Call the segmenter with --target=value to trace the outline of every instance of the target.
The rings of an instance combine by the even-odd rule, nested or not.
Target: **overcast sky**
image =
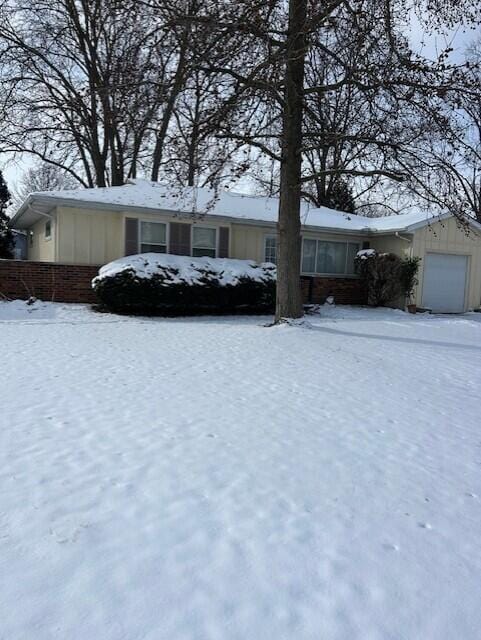
[[[425,57],[435,58],[439,52],[448,46],[452,46],[454,50],[450,57],[454,61],[458,61],[462,59],[463,52],[469,44],[481,36],[481,26],[478,26],[477,30],[459,28],[445,35],[427,36],[423,33],[423,29],[417,20],[413,20],[411,25],[410,34],[411,45],[416,53],[422,53]],[[24,171],[32,163],[31,159],[24,158],[14,163],[10,162],[5,166],[5,156],[2,156],[0,164],[7,182],[11,190],[15,188],[15,184]]]

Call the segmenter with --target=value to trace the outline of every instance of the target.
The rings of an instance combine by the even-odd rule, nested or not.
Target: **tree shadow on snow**
[[[323,333],[341,336],[385,341],[409,344],[415,344],[429,346],[433,346],[464,350],[473,351],[481,351],[481,346],[455,343],[432,340],[427,340],[418,338],[400,337],[390,336],[379,334],[373,334],[350,331],[344,331],[327,327],[315,326],[311,326],[310,330],[318,331]]]

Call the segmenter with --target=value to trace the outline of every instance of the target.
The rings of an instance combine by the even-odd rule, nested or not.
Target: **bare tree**
[[[311,2],[307,0],[290,0],[287,4],[282,2],[239,2],[234,13],[229,2],[215,2],[210,7],[211,13],[196,19],[209,20],[225,50],[223,65],[217,62],[212,72],[224,77],[228,75],[238,83],[234,102],[247,102],[256,94],[263,103],[256,126],[233,127],[230,136],[256,148],[280,164],[279,189],[277,319],[302,316],[300,289],[300,203],[304,187],[315,180],[349,178],[375,179],[381,177],[400,182],[405,181],[419,159],[408,149],[420,135],[428,135],[426,122],[422,120],[421,129],[404,135],[406,120],[413,114],[428,112],[429,100],[459,86],[459,69],[449,66],[443,53],[435,63],[414,55],[402,33],[402,25],[406,23],[414,9],[420,10],[433,29],[443,23],[451,27],[457,20],[475,20],[480,12],[467,1],[440,0],[426,4],[421,1],[403,2],[396,0],[377,2],[371,0]],[[359,130],[332,130],[330,124],[313,120],[314,129],[306,125],[313,100],[343,88],[360,91],[367,109],[376,109],[390,125],[389,132],[381,126],[378,132]],[[356,151],[356,160],[335,165],[307,167],[306,157],[324,147],[340,148],[341,143]],[[321,73],[317,81],[310,83],[306,70],[310,54],[317,49],[322,52],[324,60],[334,62],[335,74]],[[345,34],[347,28],[350,36],[349,44],[354,56],[339,56],[336,36]],[[256,54],[247,65],[242,57],[245,47],[255,48]],[[410,107],[400,114],[399,103],[404,103]],[[379,49],[383,51],[384,63],[379,65]],[[399,158],[405,146],[408,150],[407,157]]]
[[[6,126],[0,133],[0,148],[15,153],[27,153],[64,170],[85,186],[121,185],[128,177],[135,177],[138,171],[151,169],[155,180],[158,176],[164,140],[172,115],[173,104],[183,85],[185,72],[187,39],[185,27],[175,29],[159,22],[157,14],[133,0],[94,0],[80,3],[70,0],[26,0],[20,5],[13,0],[0,0],[0,56],[3,62],[5,86],[15,95],[14,107],[8,113]]]
[[[78,187],[78,182],[70,175],[58,167],[45,162],[37,161],[34,166],[28,168],[20,178],[13,191],[13,206],[18,207],[23,203],[30,193],[37,192],[65,190],[70,189],[74,189]]]
[[[233,115],[231,109],[224,113],[223,106],[225,100],[224,87],[214,75],[207,74],[199,68],[194,68],[176,102],[173,112],[173,119],[165,141],[165,149],[163,159],[162,174],[171,183],[192,186],[215,186],[236,171],[237,163],[232,163],[231,159],[236,156],[239,143],[221,135],[226,126],[225,118]]]
[[[408,184],[409,189],[423,200],[427,205],[449,210],[455,214],[461,222],[472,216],[481,222],[481,45],[479,41],[468,49],[466,57],[467,63],[459,84],[461,89],[448,87],[443,94],[432,135],[420,141],[416,152],[420,160],[418,173],[412,176]]]

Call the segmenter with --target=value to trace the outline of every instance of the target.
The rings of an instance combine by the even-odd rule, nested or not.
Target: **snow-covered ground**
[[[455,317],[409,316],[397,311],[329,308],[303,326],[264,327],[267,318],[148,319],[98,315],[79,305],[0,303],[1,380],[0,385],[0,639],[5,640],[428,640],[479,640],[481,623],[481,313]]]

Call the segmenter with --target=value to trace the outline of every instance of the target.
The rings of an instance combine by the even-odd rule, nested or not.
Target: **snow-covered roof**
[[[57,203],[80,205],[97,205],[102,208],[131,209],[145,209],[165,212],[169,211],[181,214],[216,216],[249,222],[273,224],[277,222],[279,200],[275,198],[248,195],[222,190],[215,191],[207,188],[176,188],[145,180],[135,179],[122,186],[32,193],[13,218],[11,224],[20,228],[27,228],[32,222],[25,219],[20,220],[29,210],[35,212],[35,206],[48,205],[52,208]],[[303,202],[301,214],[302,224],[307,227],[336,231],[373,233],[391,233],[399,231],[407,231],[435,220],[434,216],[425,212],[417,212],[378,218],[369,218],[323,207],[315,208]]]

